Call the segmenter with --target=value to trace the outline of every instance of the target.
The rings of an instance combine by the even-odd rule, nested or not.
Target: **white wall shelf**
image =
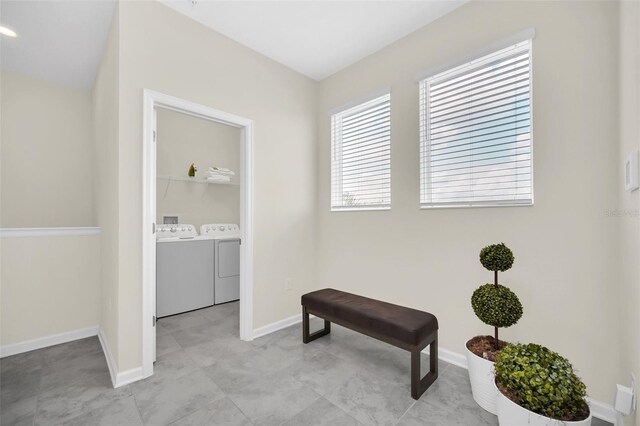
[[[160,180],[165,180],[170,182],[173,181],[183,181],[187,182],[203,184],[224,185],[232,185],[237,186],[240,184],[236,182],[220,182],[210,181],[205,178],[194,177],[172,176],[160,176],[160,175],[156,178]]]

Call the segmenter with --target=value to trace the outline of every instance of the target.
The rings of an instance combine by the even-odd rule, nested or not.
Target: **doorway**
[[[253,242],[253,210],[252,206],[253,192],[253,124],[251,120],[188,101],[149,90],[144,90],[143,143],[143,324],[142,332],[143,336],[143,376],[147,377],[153,375],[153,364],[155,357],[156,335],[156,248],[157,210],[157,113],[159,109],[172,111],[237,128],[240,132],[240,168],[237,178],[240,185],[240,224],[240,270],[239,335],[241,340],[250,341],[253,337],[253,300],[252,252]]]

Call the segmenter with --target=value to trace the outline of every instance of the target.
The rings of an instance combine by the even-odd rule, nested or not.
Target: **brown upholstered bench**
[[[327,288],[302,295],[301,299],[303,319],[303,340],[305,344],[330,333],[332,322],[343,326],[411,352],[411,396],[417,400],[436,379],[438,375],[437,353],[438,349],[437,338],[438,325],[436,317],[429,313]],[[422,379],[420,365],[421,351],[430,344],[430,371]],[[324,329],[309,334],[309,317],[310,313],[324,320]]]

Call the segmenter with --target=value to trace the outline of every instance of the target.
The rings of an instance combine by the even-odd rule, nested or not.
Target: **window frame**
[[[485,49],[474,55],[472,60],[466,60],[419,77],[417,80],[419,88],[419,177],[419,201],[420,209],[478,208],[495,207],[530,207],[534,205],[534,122],[533,93],[533,40],[535,32],[532,28]],[[430,156],[429,124],[430,119],[429,108],[429,83],[436,78],[453,78],[463,74],[470,69],[490,63],[501,56],[508,56],[509,51],[521,48],[527,46],[529,62],[529,120],[530,180],[531,186],[530,199],[520,201],[511,199],[484,201],[476,201],[468,198],[458,202],[436,202],[423,200],[423,194],[427,194],[430,190],[431,182],[429,178]]]
[[[329,196],[330,212],[381,211],[387,211],[391,210],[392,197],[391,178],[392,157],[391,152],[392,129],[391,126],[391,91],[389,87],[385,89],[353,101],[341,107],[329,110],[330,120],[330,192]],[[334,205],[334,187],[339,185],[341,194],[344,194],[342,183],[336,183],[335,179],[342,179],[342,150],[343,142],[341,137],[339,143],[335,141],[336,133],[334,121],[338,116],[340,120],[346,117],[360,113],[369,109],[373,109],[381,105],[386,102],[389,104],[389,139],[388,143],[389,149],[388,159],[389,163],[389,173],[388,182],[389,186],[388,195],[389,204],[341,206],[339,205]],[[335,175],[339,173],[339,178]]]

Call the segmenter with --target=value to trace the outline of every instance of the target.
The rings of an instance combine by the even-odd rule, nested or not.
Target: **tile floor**
[[[439,379],[417,402],[410,397],[408,353],[338,326],[333,327],[332,334],[306,345],[302,344],[300,326],[296,325],[248,343],[238,340],[238,303],[232,303],[159,320],[157,324],[157,359],[154,377],[113,390],[100,342],[94,337],[6,358],[0,360],[1,412],[0,423],[4,426],[17,425],[230,425],[497,425],[496,417],[479,408],[472,399],[466,370],[441,362]],[[422,364],[428,369],[428,356]],[[593,426],[607,424],[596,420]]]

